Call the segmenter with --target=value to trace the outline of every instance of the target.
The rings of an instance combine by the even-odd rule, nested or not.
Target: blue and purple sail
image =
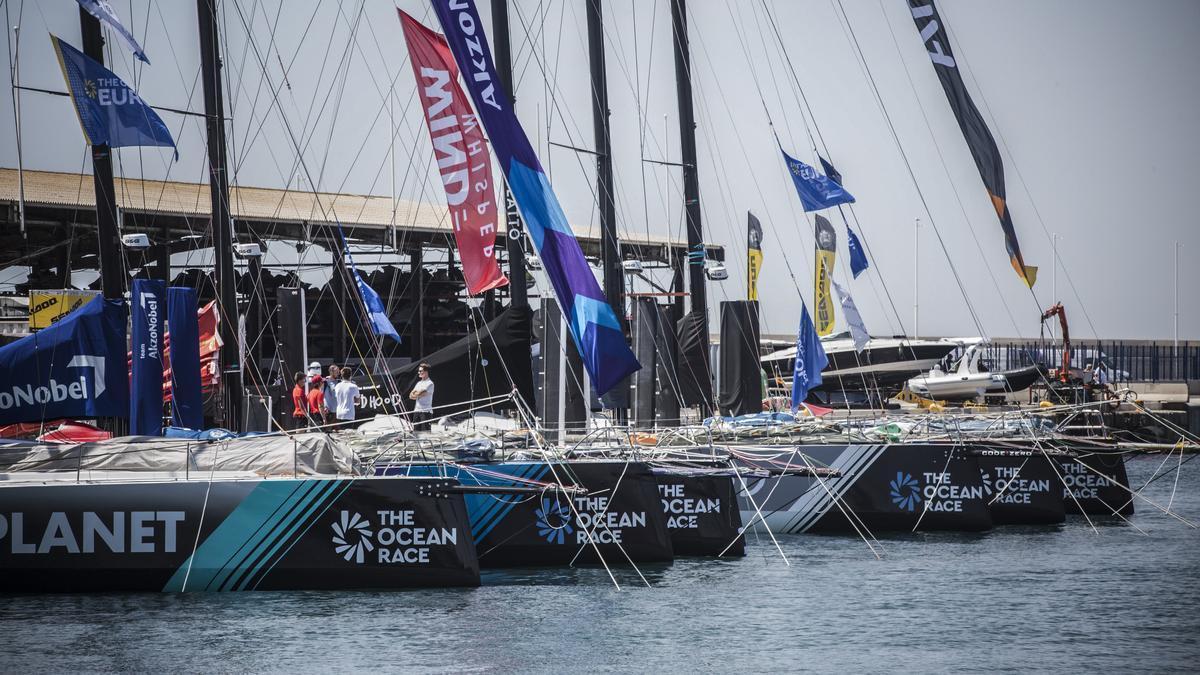
[[[498,78],[482,23],[473,0],[433,0],[433,6],[483,125],[550,280],[586,369],[598,393],[603,394],[641,367],[626,342],[617,317],[592,273],[533,149]]]

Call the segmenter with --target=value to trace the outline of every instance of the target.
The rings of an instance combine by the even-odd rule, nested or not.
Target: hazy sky
[[[1180,338],[1200,338],[1200,304],[1193,297],[1200,270],[1187,262],[1200,253],[1193,192],[1200,183],[1200,137],[1194,122],[1200,103],[1200,3],[1189,0],[1122,1],[1038,0],[999,2],[957,0],[938,3],[965,79],[1004,153],[1010,209],[1027,263],[1041,267],[1035,301],[1008,265],[1000,227],[903,0],[692,0],[689,4],[703,215],[707,239],[727,246],[730,280],[713,285],[712,302],[745,297],[745,213],[751,209],[765,225],[765,266],[760,283],[766,332],[790,333],[812,292],[812,220],[803,214],[779,155],[767,114],[788,153],[815,164],[810,134],[818,135],[855,196],[860,235],[875,254],[876,268],[850,283],[841,217],[829,211],[840,238],[837,280],[850,288],[872,333],[912,332],[915,280],[923,335],[1037,336],[1039,309],[1053,303],[1051,233],[1059,233],[1058,291],[1078,336],[1171,338],[1173,327],[1173,245],[1181,241]],[[381,194],[436,201],[442,199],[398,21],[392,2],[222,0],[233,170],[240,185],[298,188],[297,154],[282,120],[286,119],[320,190]],[[624,233],[683,234],[678,170],[641,162],[641,157],[678,161],[678,137],[668,0],[613,0],[604,9],[619,226]],[[514,1],[511,14],[519,113],[572,223],[595,222],[594,166],[589,157],[547,143],[592,147],[584,0]],[[143,45],[154,66],[137,65],[117,41],[110,41],[110,66],[153,104],[202,111],[194,2],[111,1]],[[21,84],[56,90],[65,88],[46,33],[80,44],[74,0],[1,0],[9,27],[21,22]],[[90,172],[82,134],[67,99],[26,92],[22,96],[24,159],[26,168]],[[120,150],[117,171],[124,176],[203,181],[205,157],[201,120],[163,113],[179,144],[180,162],[158,148]],[[0,165],[16,167],[13,105],[6,95],[0,116]],[[920,188],[914,186],[850,38],[852,28]],[[407,0],[399,6],[436,28],[427,5]],[[920,217],[919,264],[914,266],[914,219]],[[773,20],[786,46],[785,56],[770,25]],[[937,233],[964,288],[960,290]]]

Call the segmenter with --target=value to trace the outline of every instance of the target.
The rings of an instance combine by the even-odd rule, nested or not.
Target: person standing
[[[414,407],[414,430],[421,430],[428,431],[431,427],[430,423],[433,416],[433,399],[435,387],[430,375],[430,365],[423,361],[418,367],[418,380],[409,394],[409,399],[415,402]]]
[[[305,391],[305,375],[302,371],[294,374],[294,387],[292,391],[292,400],[294,409],[291,417],[292,424],[291,429],[296,430],[300,430],[306,428],[306,410],[308,406]]]
[[[359,387],[351,379],[353,370],[347,366],[340,369],[341,381],[336,385],[335,394],[337,403],[336,416],[341,428],[353,426],[345,423],[354,421],[356,404],[359,396]]]
[[[325,409],[325,415],[324,424],[332,424],[336,419],[335,415],[337,408],[337,401],[335,389],[340,380],[340,367],[332,363],[328,369],[328,376],[324,387]]]
[[[314,428],[320,428],[323,424],[328,410],[325,405],[325,399],[324,392],[325,382],[320,374],[314,376],[311,382],[311,387],[307,395],[308,408],[310,415],[310,426]]]

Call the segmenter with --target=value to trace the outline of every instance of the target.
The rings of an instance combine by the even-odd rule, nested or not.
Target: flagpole
[[[913,339],[916,339],[919,333],[918,325],[919,313],[919,239],[920,217],[914,219],[914,254],[913,277],[914,294],[913,301]]]

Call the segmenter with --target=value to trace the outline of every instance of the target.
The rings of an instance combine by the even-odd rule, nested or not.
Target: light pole
[[[1176,359],[1178,356],[1179,330],[1179,251],[1182,246],[1181,242],[1176,241],[1174,248],[1174,324],[1173,355]]]

